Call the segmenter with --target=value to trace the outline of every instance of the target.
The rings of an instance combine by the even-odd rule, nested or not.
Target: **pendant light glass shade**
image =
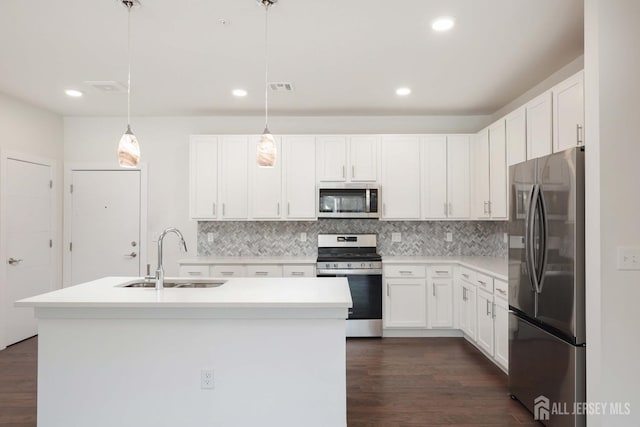
[[[128,59],[127,101],[127,128],[120,140],[118,146],[118,162],[120,167],[138,167],[140,160],[140,147],[136,137],[131,130],[130,121],[130,99],[131,77],[131,50],[130,46],[131,22],[131,11],[132,7],[140,5],[138,0],[122,0],[122,4],[128,9]]]
[[[276,164],[277,150],[275,139],[268,129],[266,127],[263,133],[258,142],[257,147],[257,162],[258,166],[263,167],[272,167]]]
[[[258,166],[263,167],[274,167],[277,159],[277,148],[275,139],[268,129],[268,14],[269,8],[275,4],[279,0],[256,0],[265,7],[265,129],[257,144],[256,158]]]
[[[130,126],[128,126],[126,131],[121,138],[118,147],[118,158],[119,166],[124,167],[137,167],[140,161],[140,148],[136,136],[132,132]]]

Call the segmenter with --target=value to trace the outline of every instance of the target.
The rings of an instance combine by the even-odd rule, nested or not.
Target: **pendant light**
[[[137,167],[140,161],[140,148],[136,137],[131,130],[130,121],[130,100],[131,78],[131,45],[130,41],[131,29],[131,9],[135,6],[140,6],[139,0],[121,0],[123,5],[128,9],[128,37],[127,41],[128,57],[128,69],[127,92],[127,128],[120,140],[118,147],[118,162],[121,167]]]
[[[265,12],[265,128],[261,137],[257,145],[257,164],[261,167],[272,167],[276,164],[277,151],[275,139],[268,128],[268,14],[269,8],[275,4],[279,0],[256,0],[264,6]]]

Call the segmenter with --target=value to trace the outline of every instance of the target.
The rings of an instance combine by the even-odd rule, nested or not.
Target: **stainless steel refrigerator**
[[[511,395],[531,411],[536,418],[548,427],[582,426],[586,424],[585,417],[574,411],[576,404],[586,400],[585,335],[584,218],[584,148],[575,148],[511,166],[509,172],[510,209],[509,234],[509,386]]]

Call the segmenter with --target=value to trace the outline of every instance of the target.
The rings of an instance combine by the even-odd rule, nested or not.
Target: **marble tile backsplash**
[[[507,222],[467,221],[463,222],[425,221],[383,221],[368,219],[322,219],[317,221],[301,222],[198,222],[198,256],[317,256],[317,234],[344,233],[374,233],[378,235],[378,253],[384,256],[490,256],[507,257],[507,245],[502,238],[507,229]],[[401,233],[401,242],[392,242],[392,233]],[[445,239],[447,232],[453,233],[453,241],[448,243]],[[213,243],[208,243],[207,233],[213,233]],[[307,239],[303,243],[300,238],[300,233],[306,233]]]

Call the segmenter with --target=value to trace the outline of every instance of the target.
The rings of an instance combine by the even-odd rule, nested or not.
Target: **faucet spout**
[[[164,279],[163,256],[163,244],[164,238],[167,234],[172,233],[176,234],[180,240],[179,241],[179,245],[184,248],[184,251],[187,252],[187,248],[186,243],[183,236],[181,232],[176,228],[171,227],[164,230],[161,234],[158,239],[158,265],[155,274],[156,290],[162,290],[164,287]]]

